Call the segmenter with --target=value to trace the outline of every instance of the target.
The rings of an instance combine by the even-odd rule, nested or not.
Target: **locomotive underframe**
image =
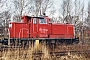
[[[37,40],[39,40],[39,43],[43,43],[43,41],[46,42],[46,45],[54,45],[52,44],[57,45],[68,44],[66,45],[74,44],[78,44],[79,43],[79,39],[78,38],[70,39],[66,39],[52,38],[11,38],[10,41],[10,45],[16,45],[14,44],[18,45],[22,45],[22,42],[24,42],[24,45],[31,44],[35,44],[33,43]],[[9,40],[7,39],[3,39],[5,40],[0,40],[0,43],[2,43],[2,45],[8,45]]]

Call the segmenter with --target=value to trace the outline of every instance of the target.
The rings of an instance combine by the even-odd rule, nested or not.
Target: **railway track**
[[[48,47],[46,48],[50,54],[57,53],[63,53],[66,52],[64,53],[71,52],[79,52],[77,53],[82,52],[90,52],[90,45],[84,44],[85,45],[77,44],[75,45],[65,45],[57,46],[53,49],[52,49]],[[8,49],[12,50],[13,48],[13,50],[17,49],[21,49],[21,46],[5,46],[5,45],[1,47],[0,50],[0,51],[3,50],[8,50]],[[39,53],[42,53],[42,51],[39,51]],[[27,47],[26,49],[28,49]],[[24,48],[23,47],[23,49],[24,49]],[[34,54],[35,54],[35,53],[34,52]]]
[[[85,44],[86,45],[74,45],[60,46],[56,47],[54,50],[50,49],[48,49],[48,54],[45,55],[52,57],[57,56],[55,57],[65,56],[71,54],[77,54],[81,55],[86,54],[90,54],[90,46]],[[34,58],[36,58],[38,56],[39,57],[45,54],[43,52],[39,52],[37,53],[33,53]]]
[[[88,53],[89,55],[90,51],[90,46],[86,45],[71,45],[67,46],[58,46],[60,47],[53,49],[55,50],[49,49],[47,50],[49,55],[51,56],[55,56],[53,55],[57,56],[61,56],[68,55],[68,53],[73,54],[73,53],[80,54],[87,54]],[[41,51],[37,52],[38,53],[33,52],[33,56],[34,54],[35,56],[40,55],[40,56],[46,53],[47,52],[39,52]]]
[[[85,44],[81,45],[82,44],[77,44],[75,45],[63,45],[57,46],[53,49],[52,49],[48,47],[47,48],[49,52],[73,52],[78,51],[76,52],[81,51],[90,51],[90,45]],[[9,48],[9,49],[13,49],[11,48],[15,49],[22,48],[21,46],[11,46],[3,45],[0,49],[0,50],[4,49],[5,50]],[[28,49],[28,48],[27,47],[27,49]]]

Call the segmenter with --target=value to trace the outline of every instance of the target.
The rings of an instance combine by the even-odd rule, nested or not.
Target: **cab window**
[[[39,23],[42,24],[47,24],[46,19],[42,18],[44,19],[39,19]]]
[[[37,19],[35,18],[34,17],[33,23],[36,24],[37,23]]]

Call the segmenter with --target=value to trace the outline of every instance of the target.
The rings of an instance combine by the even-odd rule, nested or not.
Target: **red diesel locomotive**
[[[10,25],[11,25],[9,29],[10,34],[10,38],[22,38],[20,39],[24,38],[28,39],[26,38],[38,38],[43,39],[41,38],[48,39],[46,38],[51,39],[73,39],[74,37],[74,29],[73,25],[69,24],[57,24],[49,23],[49,20],[51,20],[47,17],[41,18],[43,17],[33,17],[23,16],[22,18],[22,22],[11,22]]]
[[[36,40],[39,40],[41,43],[41,41],[45,41],[47,45],[48,44],[53,44],[51,43],[56,44],[57,43],[58,44],[62,44],[63,43],[68,44],[77,43],[80,41],[78,39],[74,37],[74,25],[70,24],[64,24],[56,23],[52,23],[50,22],[50,18],[48,16],[38,17],[27,16],[23,16],[22,18],[22,22],[11,22],[9,26],[9,30],[10,42],[8,41],[7,39],[7,44],[9,42],[9,43],[14,42],[14,44],[17,39],[19,44],[20,43],[24,42],[26,44],[30,42],[32,43]],[[6,43],[6,40],[2,41],[4,42],[5,41]]]
[[[23,16],[22,18],[22,22],[11,22],[10,24],[9,31],[11,40],[12,39],[28,40],[38,40],[36,39],[41,40],[45,40],[51,42],[49,41],[54,41],[54,42],[58,41],[62,43],[64,42],[67,43],[71,43],[78,42],[78,38],[77,40],[74,36],[74,25],[70,24],[61,24],[57,23],[59,24],[55,23],[50,23],[50,18],[47,16],[41,17],[37,17]]]

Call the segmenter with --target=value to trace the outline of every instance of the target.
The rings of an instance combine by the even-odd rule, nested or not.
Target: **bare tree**
[[[0,36],[5,37],[3,38],[7,37],[8,29],[7,29],[9,25],[9,22],[11,15],[9,11],[11,10],[6,8],[8,8],[8,4],[6,3],[9,1],[5,0],[0,0],[0,32],[1,30],[0,34],[2,34]]]
[[[80,0],[79,1],[77,0],[74,1],[74,5],[75,9],[74,7],[74,13],[73,11],[74,14],[72,18],[72,23],[73,23],[75,27],[75,31],[78,32],[76,31],[80,31],[81,27],[80,29],[81,23],[80,18],[81,12],[82,6],[81,8],[80,1]],[[78,10],[80,11],[77,11]]]
[[[32,1],[33,0],[15,0],[13,1],[14,7],[14,13],[13,11],[14,15],[13,17],[17,18],[17,21],[21,21],[21,16],[26,14],[26,11],[28,13],[27,16],[30,12],[30,10],[32,6],[31,7]]]
[[[86,23],[89,29],[90,29],[90,3],[89,5],[90,1],[88,4],[88,16],[86,20]]]
[[[71,0],[61,0],[63,1],[61,7],[61,13],[63,17],[62,21],[63,19],[63,24],[65,22],[72,23],[71,19],[72,20],[71,18],[72,6],[73,5]]]
[[[61,10],[60,8],[61,12],[61,13],[63,17],[62,20],[64,24],[64,20],[66,13],[65,15],[66,8],[65,10],[66,6],[66,3],[68,3],[64,0],[63,1],[63,2],[61,6]]]
[[[52,0],[33,0],[34,6],[35,15],[38,16],[43,14],[41,13],[45,13],[47,9],[49,9],[52,5]]]
[[[84,21],[87,16],[85,15],[86,11],[85,13],[85,7],[84,9],[85,5],[84,7],[84,1],[82,2],[79,0],[74,0],[74,2],[73,2],[70,0],[63,0],[61,7],[61,13],[63,17],[62,21],[63,19],[63,23],[66,22],[73,24],[74,24],[75,28],[75,31],[79,33],[80,33],[82,40],[84,36],[83,35],[83,31],[85,26],[84,25]]]

